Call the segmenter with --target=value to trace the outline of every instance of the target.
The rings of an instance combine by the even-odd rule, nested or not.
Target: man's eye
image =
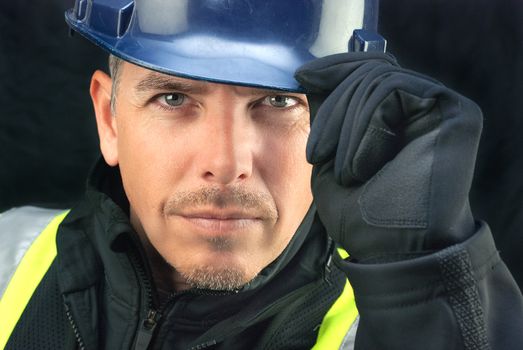
[[[161,96],[161,98],[162,102],[169,106],[174,107],[181,106],[184,102],[186,97],[184,94],[178,93],[168,93],[170,94],[165,94]]]
[[[296,98],[290,96],[280,95],[275,95],[271,96],[268,96],[264,99],[262,103],[273,107],[280,108],[285,108],[295,106],[298,102]]]

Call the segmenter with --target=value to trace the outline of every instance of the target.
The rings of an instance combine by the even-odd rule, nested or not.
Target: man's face
[[[309,131],[309,113],[305,95],[185,79],[157,73],[125,62],[121,68],[114,115],[110,115],[107,98],[111,80],[100,72],[95,73],[91,89],[96,110],[102,150],[108,165],[119,165],[125,190],[131,206],[131,222],[184,281],[199,288],[228,289],[237,288],[250,281],[282,252],[300,224],[312,201],[310,186],[311,167],[305,160],[305,147]]]

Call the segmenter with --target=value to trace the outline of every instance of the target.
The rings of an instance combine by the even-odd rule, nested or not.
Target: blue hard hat
[[[112,54],[132,63],[160,72],[195,79],[291,91],[302,91],[294,77],[296,69],[312,59],[350,50],[384,49],[385,42],[377,33],[378,0],[76,0],[75,7],[65,12],[66,20],[70,27]]]

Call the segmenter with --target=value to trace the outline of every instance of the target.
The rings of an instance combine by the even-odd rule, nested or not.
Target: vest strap
[[[31,298],[56,256],[56,235],[60,224],[70,211],[66,211],[56,216],[52,220],[31,245],[23,257],[0,300],[0,313],[2,322],[0,329],[0,349],[4,349],[14,329]],[[340,349],[343,344],[343,349],[347,349],[347,344],[354,344],[346,338],[349,334],[354,335],[356,330],[358,313],[355,302],[354,295],[351,285],[347,280],[342,292],[326,314],[320,327],[316,344],[314,345],[313,350],[325,350]],[[346,254],[339,252],[342,256]]]
[[[4,349],[10,336],[32,296],[34,292],[43,278],[56,256],[56,236],[59,225],[67,215],[68,211],[54,217],[54,218],[34,241],[29,248],[23,257],[8,285],[0,301],[0,313],[1,317],[0,338],[0,349]]]
[[[312,350],[325,350],[340,349],[349,350],[352,343],[350,339],[355,333],[357,326],[358,311],[356,305],[353,290],[348,280],[347,280],[343,291],[325,315],[319,330],[317,341]],[[338,249],[338,253],[343,259],[349,256],[343,249]]]

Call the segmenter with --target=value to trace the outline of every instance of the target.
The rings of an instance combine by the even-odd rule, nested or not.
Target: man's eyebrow
[[[253,87],[244,87],[241,89],[237,89],[237,94],[242,96],[245,95],[296,95],[296,93],[281,90]]]
[[[160,91],[177,92],[189,94],[204,94],[209,93],[210,87],[207,82],[180,78],[152,71],[150,72],[135,85],[134,90],[137,96],[151,92]],[[281,90],[256,87],[248,87],[236,86],[235,93],[240,96],[259,95],[296,95],[298,94]]]
[[[183,93],[202,94],[208,91],[208,85],[204,82],[187,80],[169,76],[167,75],[154,72],[150,72],[135,85],[134,89],[137,94],[141,94],[153,91],[175,91]]]

